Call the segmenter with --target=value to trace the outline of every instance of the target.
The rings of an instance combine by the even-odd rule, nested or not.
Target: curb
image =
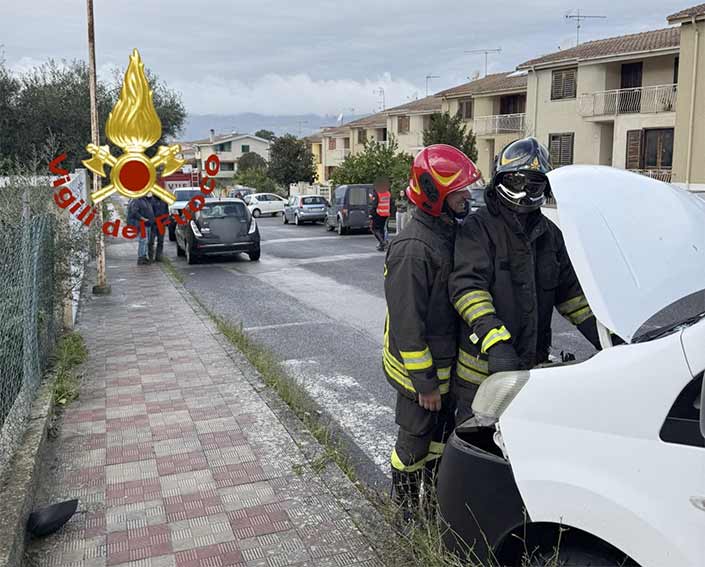
[[[323,446],[317,441],[291,409],[264,381],[259,373],[238,349],[234,347],[226,337],[220,333],[212,319],[186,288],[162,267],[162,271],[232,360],[237,364],[246,380],[272,411],[299,447],[306,459],[311,462],[325,453]],[[318,475],[323,483],[348,514],[355,525],[379,556],[380,552],[378,548],[393,530],[359,487],[348,478],[335,462],[327,462],[326,466]]]
[[[40,386],[32,406],[27,427],[20,445],[10,464],[5,482],[0,489],[0,519],[3,525],[0,535],[0,567],[18,567],[22,565],[26,541],[26,523],[33,506],[42,466],[42,455],[46,447],[48,427],[53,407],[52,397],[55,379],[55,374],[50,374]]]

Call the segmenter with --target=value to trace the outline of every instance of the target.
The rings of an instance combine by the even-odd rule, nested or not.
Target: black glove
[[[509,343],[505,341],[501,341],[490,348],[488,354],[488,368],[490,375],[498,372],[513,371],[521,368],[521,361],[514,347]]]
[[[586,339],[594,346],[596,350],[602,350],[599,338],[599,334],[597,328],[597,322],[595,317],[593,316],[578,325],[577,328]],[[617,335],[611,333],[612,342],[613,346],[625,344],[625,341]]]

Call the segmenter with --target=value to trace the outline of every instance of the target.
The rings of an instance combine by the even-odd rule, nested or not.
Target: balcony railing
[[[669,169],[631,169],[630,171],[646,176],[650,178],[669,183],[671,182],[671,177],[672,171]]]
[[[578,103],[578,111],[581,116],[586,117],[623,114],[675,112],[677,89],[677,84],[625,89],[620,89],[590,93],[580,95]]]
[[[525,113],[519,113],[515,114],[507,114],[487,116],[475,117],[473,121],[473,130],[476,135],[487,135],[518,132],[524,132],[525,128]]]
[[[330,161],[341,162],[348,156],[352,153],[350,148],[339,148],[334,150],[329,150],[328,155]]]

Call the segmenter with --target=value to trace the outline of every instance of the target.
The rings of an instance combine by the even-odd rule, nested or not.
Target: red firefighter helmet
[[[451,193],[467,188],[476,182],[481,178],[481,173],[474,163],[462,152],[456,148],[445,144],[436,144],[424,148],[415,158],[412,165],[407,196],[411,202],[428,214],[436,217],[441,215],[446,197]]]

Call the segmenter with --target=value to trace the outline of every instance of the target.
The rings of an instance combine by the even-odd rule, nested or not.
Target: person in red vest
[[[387,240],[387,223],[390,217],[396,214],[396,210],[395,203],[390,190],[390,183],[388,178],[384,177],[378,177],[374,183],[374,192],[370,206],[370,212],[371,230],[378,242],[377,250],[382,251],[386,250]]]

